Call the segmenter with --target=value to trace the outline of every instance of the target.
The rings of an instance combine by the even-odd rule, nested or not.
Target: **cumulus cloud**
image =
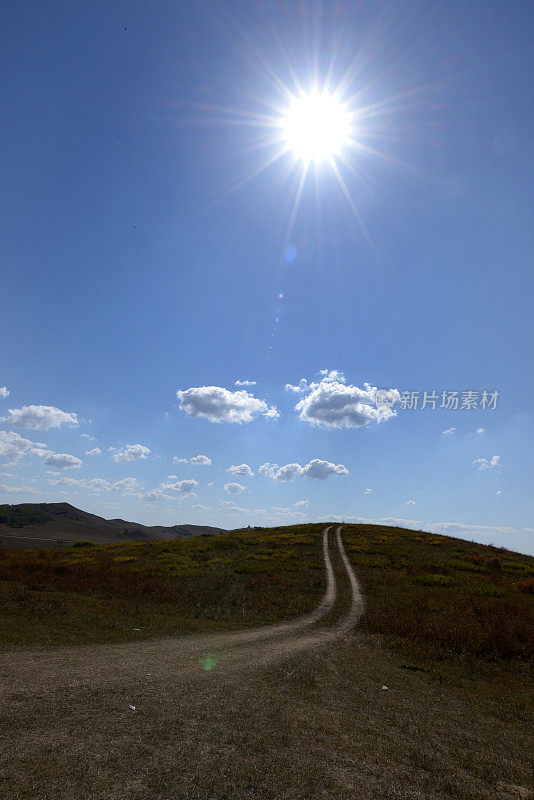
[[[442,430],[442,435],[445,436],[451,436],[455,434],[456,430],[455,426],[450,428],[443,431]]]
[[[0,387],[0,398],[6,398],[10,395],[10,391],[8,390],[6,386],[2,386],[4,387]]]
[[[480,427],[476,430],[476,434],[481,434],[485,432],[486,430],[485,428],[481,427]]]
[[[190,495],[195,491],[199,484],[196,480],[192,479],[185,479],[170,483],[162,484],[161,488],[167,490],[172,490],[181,493],[186,493]]]
[[[79,469],[82,465],[82,460],[72,455],[68,454],[57,453],[49,456],[44,463],[57,469]]]
[[[112,488],[110,482],[105,479],[99,478],[95,478],[88,481],[87,484],[89,488],[97,492],[108,491]]]
[[[323,480],[332,475],[342,476],[344,477],[348,476],[349,471],[345,466],[340,464],[336,465],[330,462],[318,459],[314,459],[305,466],[301,468],[300,474],[302,477]]]
[[[207,456],[202,454],[198,454],[200,455],[195,456],[190,459],[189,463],[193,465],[210,466],[212,463],[212,459]]]
[[[148,491],[138,493],[138,498],[150,502],[159,502],[165,500],[173,500],[174,498],[166,493],[160,488],[156,488]]]
[[[301,500],[294,503],[294,506],[298,508],[299,507],[308,507],[309,505],[309,500]]]
[[[295,477],[299,472],[301,465],[297,463],[289,464],[281,466],[267,462],[260,466],[258,472],[262,475],[271,479],[281,481],[293,481]]]
[[[391,407],[401,398],[397,389],[379,390],[367,383],[361,388],[347,384],[344,375],[336,370],[321,370],[321,381],[307,384],[306,379],[302,379],[297,387],[286,385],[286,389],[306,394],[296,405],[295,410],[299,412],[299,418],[311,425],[333,428],[359,428],[374,422],[384,421],[396,415],[396,411]]]
[[[500,460],[500,456],[494,456],[490,459],[482,458],[475,459],[472,463],[480,470],[491,470],[495,468],[502,468],[502,464]]]
[[[235,482],[231,482],[224,485],[224,490],[231,494],[240,494],[245,490],[245,486]]]
[[[94,456],[99,455],[102,453],[101,449],[97,447],[93,448],[93,449],[86,451],[86,455]]]
[[[228,467],[226,471],[234,475],[238,475],[252,477],[254,473],[251,468],[248,464],[243,464],[239,465],[232,465]]]
[[[28,486],[11,486],[3,484],[0,487],[0,493],[11,494],[19,493],[30,494],[40,494],[34,487]]]
[[[188,463],[194,465],[209,466],[212,464],[212,460],[207,455],[200,454],[189,459],[175,456],[173,459],[173,463],[177,464],[182,463]]]
[[[143,459],[146,459],[150,453],[150,449],[140,444],[127,445],[125,448],[114,453],[112,457],[114,461],[121,463],[125,463]]]
[[[235,383],[236,386],[242,386],[240,387],[247,386],[254,386],[258,383],[256,381],[246,380],[236,380]]]
[[[406,504],[409,505],[415,505],[416,503],[417,502],[412,499],[409,499]]]
[[[111,487],[112,491],[120,492],[126,494],[130,494],[134,492],[136,488],[140,485],[138,480],[133,477],[126,477],[113,483]]]
[[[83,433],[82,435],[81,433],[81,438],[84,438],[88,440],[96,441],[96,437],[88,434],[87,433]]]
[[[63,411],[58,408],[52,406],[36,405],[30,405],[15,409],[8,409],[8,420],[12,426],[20,428],[38,430],[48,430],[52,428],[59,428],[63,425],[67,425],[70,427],[78,427],[77,413]]]
[[[350,471],[342,464],[336,464],[320,459],[313,459],[303,467],[298,463],[293,463],[282,466],[268,462],[260,466],[259,473],[273,480],[282,481],[292,481],[297,477],[302,477],[320,480],[323,480],[333,475],[346,477]]]
[[[24,438],[14,432],[0,431],[0,457],[11,463],[16,462],[33,447],[33,443],[29,440]]]
[[[215,423],[228,422],[241,424],[251,422],[258,414],[270,419],[278,419],[279,413],[275,406],[269,407],[266,402],[255,397],[245,390],[230,391],[222,387],[210,386],[205,386],[176,391],[180,403],[180,407],[188,416],[205,418]]]
[[[363,493],[367,495],[367,494],[371,494],[373,490],[372,488],[366,488]]]

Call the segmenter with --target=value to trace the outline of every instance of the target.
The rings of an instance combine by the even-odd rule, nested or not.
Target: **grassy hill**
[[[310,610],[324,591],[319,537],[324,524],[235,531],[218,536],[97,546],[85,541],[61,550],[0,550],[0,590],[5,622],[0,634],[0,647],[114,641],[237,628],[273,622]],[[362,627],[367,631],[387,637],[390,645],[440,657],[453,654],[508,659],[527,659],[534,653],[534,558],[445,536],[384,526],[346,525],[343,529],[345,546],[364,588],[368,606]]]
[[[525,800],[532,797],[532,704],[527,689],[534,648],[534,559],[500,549],[418,531],[364,525],[343,527],[343,541],[365,592],[367,612],[355,631],[323,646],[261,661],[275,643],[251,650],[221,652],[215,670],[204,666],[211,653],[192,659],[190,673],[178,672],[184,656],[174,634],[233,629],[281,620],[314,609],[325,588],[320,524],[234,531],[218,536],[97,546],[84,543],[60,550],[1,550],[0,563],[2,702],[0,764],[0,792],[17,800],[170,800],[338,800],[355,797],[365,800]],[[348,580],[332,547],[342,615],[348,606]],[[62,650],[63,643],[87,646]]]

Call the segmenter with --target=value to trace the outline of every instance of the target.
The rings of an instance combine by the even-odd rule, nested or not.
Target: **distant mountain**
[[[162,526],[147,526],[119,519],[106,519],[79,509],[67,503],[26,503],[15,505],[0,505],[0,547],[53,548],[72,545],[77,541],[86,540],[99,544],[109,544],[130,541],[147,541],[159,539],[174,539],[201,535],[223,533],[224,529],[215,527],[183,524],[170,527]]]

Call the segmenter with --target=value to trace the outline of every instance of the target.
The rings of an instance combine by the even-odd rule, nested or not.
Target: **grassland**
[[[103,546],[83,542],[64,550],[0,550],[0,599],[3,619],[0,648],[121,641],[248,627],[277,621],[312,609],[324,589],[320,549],[320,534],[323,524],[231,532],[220,536]],[[343,529],[345,546],[364,588],[368,606],[362,627],[371,633],[385,636],[392,647],[405,648],[441,659],[450,655],[502,659],[530,659],[534,652],[534,558],[445,536],[383,526],[347,525]]]
[[[4,551],[0,559],[0,582],[7,625],[2,628],[4,684],[0,718],[0,793],[15,800],[264,800],[492,800],[532,799],[531,714],[526,679],[533,652],[534,595],[530,591],[534,558],[422,532],[372,526],[344,526],[343,539],[366,595],[367,613],[355,633],[325,645],[264,663],[251,657],[231,667],[221,658],[216,669],[179,674],[175,642],[163,639],[134,646],[129,639],[167,637],[176,633],[221,630],[276,621],[313,608],[325,589],[320,546],[321,525],[234,532],[219,537],[102,547],[86,545],[60,551]],[[339,582],[341,611],[348,609],[348,583],[338,561],[333,565]],[[113,647],[58,649],[57,644],[117,642]],[[26,651],[36,646],[50,648],[46,653]],[[74,655],[75,667],[60,666]],[[110,661],[104,678],[103,660]]]
[[[259,531],[238,531],[228,534],[162,541],[99,546],[86,542],[60,550],[0,550],[0,600],[3,622],[0,632],[0,649],[123,641],[170,636],[185,633],[220,631],[275,622],[311,609],[322,595],[324,580],[320,551],[320,535],[323,525],[305,525]]]
[[[534,653],[534,558],[493,547],[427,533],[389,527],[350,525],[344,527],[344,538],[348,554],[360,578],[367,598],[368,608],[363,624],[364,630],[386,636],[391,645],[408,645],[429,656],[469,655],[493,659],[529,659]]]

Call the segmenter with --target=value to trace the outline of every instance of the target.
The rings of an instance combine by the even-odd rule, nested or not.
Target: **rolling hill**
[[[0,505],[0,547],[42,549],[58,548],[73,545],[76,541],[86,540],[101,545],[133,541],[149,541],[221,533],[222,529],[214,527],[182,524],[170,527],[162,526],[148,526],[120,519],[106,519],[79,509],[67,503],[29,503],[14,505]]]

